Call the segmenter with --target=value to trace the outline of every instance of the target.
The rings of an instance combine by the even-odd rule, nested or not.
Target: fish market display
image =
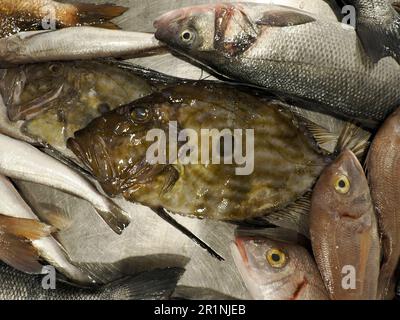
[[[296,242],[296,238],[289,237],[291,231],[282,229],[277,229],[269,232],[275,237],[279,235],[280,240],[274,240],[268,237],[262,236],[236,235],[235,244],[232,245],[232,252],[236,264],[253,298],[259,300],[328,300],[329,298],[320,274],[313,258],[307,250]]]
[[[377,296],[378,280],[380,265],[380,246],[376,216],[367,181],[361,165],[355,155],[350,150],[345,150],[331,165],[324,170],[315,187],[313,192],[310,215],[310,227],[311,241],[315,257],[331,299],[338,300],[350,299],[359,300],[374,300]]]
[[[376,61],[382,58],[389,56],[393,57],[398,62],[400,62],[400,17],[399,13],[400,9],[400,2],[391,0],[345,0],[345,3],[355,6],[357,11],[356,26],[356,30],[366,52]]]
[[[43,276],[35,276],[29,275],[19,272],[0,262],[0,300],[154,300],[152,299],[162,300],[169,299],[174,291],[176,284],[183,272],[181,268],[174,268],[144,272],[133,276],[128,276],[101,287],[86,289],[72,286],[57,281],[55,289],[47,288],[43,288]]]
[[[110,20],[123,14],[128,9],[123,7],[108,4],[104,5],[86,4],[82,3],[78,4],[61,3],[50,0],[32,0],[28,1],[20,0],[0,0],[0,37],[5,37],[23,31],[35,30],[84,25],[95,25],[110,28],[119,28],[108,20]]]
[[[397,208],[397,205],[400,192],[400,186],[398,176],[399,168],[399,155],[400,137],[399,133],[400,123],[400,113],[398,108],[385,122],[376,135],[369,151],[366,165],[368,174],[368,178],[370,185],[372,198],[376,207],[382,245],[382,251],[383,257],[379,280],[378,294],[380,298],[393,298],[395,290],[396,280],[396,269],[398,265],[400,256],[400,214]]]
[[[365,52],[360,44],[354,29],[341,23],[324,20],[303,11],[275,5],[243,3],[198,6],[183,8],[164,14],[155,21],[156,38],[195,62],[222,75],[271,90],[286,98],[304,103],[304,107],[338,116],[342,118],[360,121],[364,126],[373,127],[383,120],[393,111],[400,99],[400,66],[395,60],[388,58],[375,63]]]
[[[31,243],[35,250],[30,256],[33,256],[34,261],[30,263],[34,266],[35,271],[41,271],[42,266],[38,266],[37,261],[40,258],[44,259],[69,279],[77,283],[85,284],[89,284],[93,283],[93,279],[88,276],[87,273],[82,271],[71,263],[68,258],[67,254],[62,246],[51,236],[49,236],[36,239],[32,239]],[[12,184],[7,178],[0,176],[0,192],[1,196],[0,209],[0,213],[5,216],[16,218],[15,221],[18,222],[18,219],[31,220],[37,220],[36,216],[30,207],[26,204]],[[23,255],[13,255],[12,260],[7,262],[15,266],[13,262],[17,258],[23,257]],[[14,253],[18,249],[13,246],[10,250]],[[21,245],[21,241],[13,244]],[[61,223],[57,223],[57,227],[59,227]],[[30,247],[27,249],[32,251]],[[47,214],[48,218],[51,215]],[[35,222],[30,223],[35,225]]]
[[[63,164],[41,152],[27,143],[16,140],[0,134],[0,173],[8,177],[29,181],[51,186],[82,198],[88,201],[95,207],[97,212],[102,218],[115,232],[120,233],[129,225],[129,218],[124,211],[110,200],[99,193],[93,185],[73,170]]]
[[[281,104],[270,99],[264,100],[250,95],[233,86],[195,82],[170,87],[107,113],[91,122],[86,128],[75,133],[75,138],[68,140],[68,146],[86,166],[109,196],[122,194],[127,200],[141,203],[152,208],[162,207],[173,212],[191,216],[204,217],[221,220],[240,220],[262,215],[283,207],[300,197],[309,190],[324,167],[330,160],[329,156],[324,155],[310,136],[294,123],[298,119]],[[234,128],[246,128],[254,131],[254,142],[251,134],[243,133],[242,140],[234,145],[244,158],[240,163],[227,164],[223,158],[219,164],[212,163],[211,155],[221,140],[232,139]],[[166,164],[149,162],[147,150],[154,144],[154,139],[147,139],[149,129],[159,129],[168,136],[164,147],[169,150]],[[209,143],[210,153],[205,154],[186,152],[200,141],[197,137]],[[169,133],[176,128],[176,137],[185,133],[184,129],[194,129],[192,139],[185,138],[186,150],[182,142],[176,143]],[[200,130],[218,129],[205,136]],[[220,156],[226,156],[221,143]],[[231,129],[231,135],[222,129]],[[181,155],[186,155],[193,160],[186,159]],[[203,162],[210,155],[209,161]]]
[[[73,27],[54,31],[37,31],[23,32],[4,39],[0,39],[0,67],[8,67],[22,64],[38,62],[78,60],[113,57],[118,58],[130,58],[155,53],[161,50],[163,46],[156,40],[152,34],[133,32],[118,30],[109,30],[92,27]]]
[[[3,130],[8,127],[8,133],[17,137],[23,135],[39,143],[47,144],[64,153],[68,153],[65,147],[66,140],[73,136],[74,132],[85,127],[93,119],[107,112],[151,93],[164,84],[175,80],[157,73],[128,64],[110,61],[76,61],[72,62],[54,62],[25,65],[4,70],[0,76],[0,89],[7,112],[7,118],[2,120],[0,126]]]

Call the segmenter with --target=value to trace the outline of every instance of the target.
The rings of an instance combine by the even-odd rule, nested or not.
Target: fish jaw
[[[243,239],[236,237],[235,242],[231,244],[231,253],[235,264],[249,292],[253,299],[258,300],[263,300],[265,299],[262,293],[261,286],[257,285],[257,281],[252,277],[252,271],[248,263],[248,259],[246,251],[244,244]]]

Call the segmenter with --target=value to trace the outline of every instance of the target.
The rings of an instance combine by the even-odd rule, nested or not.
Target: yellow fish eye
[[[187,29],[183,31],[182,32],[180,35],[181,42],[182,41],[186,43],[190,43],[193,42],[194,38],[194,34],[192,30]]]
[[[282,268],[286,263],[286,257],[285,253],[278,249],[273,248],[273,249],[268,250],[266,254],[266,258],[271,267],[276,268]]]
[[[350,188],[350,182],[346,175],[341,175],[337,177],[337,178],[334,185],[335,189],[338,193],[345,194],[349,192]]]

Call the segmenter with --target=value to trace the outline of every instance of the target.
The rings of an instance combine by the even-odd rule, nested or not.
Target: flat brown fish
[[[324,167],[330,161],[330,157],[322,153],[306,130],[299,125],[299,119],[285,108],[284,104],[274,100],[260,98],[247,93],[238,87],[208,82],[195,82],[170,87],[107,113],[91,122],[86,128],[75,133],[75,138],[68,140],[67,145],[86,166],[109,196],[123,195],[127,200],[141,203],[152,208],[162,207],[175,213],[203,218],[222,220],[240,220],[264,215],[286,206],[310,190]],[[151,163],[147,157],[147,151],[155,146],[156,140],[146,138],[150,129],[160,129],[167,137],[165,149],[174,148],[174,139],[168,138],[171,130],[177,129],[177,135],[187,134],[191,128],[192,138],[187,137],[176,145],[180,161],[173,157],[171,151],[166,151],[169,159],[166,163]],[[205,153],[205,163],[201,151],[204,141],[208,141],[212,154],[215,150],[220,157],[220,164],[213,162],[209,153]],[[225,148],[225,142],[233,138],[235,128],[243,135],[231,151]],[[239,164],[235,159],[230,163],[225,161],[224,155],[235,154],[236,149],[246,160]],[[246,130],[254,130],[254,146],[251,142],[251,136]],[[195,159],[197,163],[181,161],[189,153],[188,159]],[[238,173],[237,169],[249,169],[248,173]],[[187,152],[196,149],[200,152]]]
[[[368,178],[370,185],[372,198],[376,207],[383,253],[383,259],[380,273],[378,294],[380,298],[390,299],[394,297],[396,281],[395,274],[399,262],[400,254],[400,213],[397,205],[400,197],[400,182],[399,178],[400,172],[400,111],[398,108],[385,122],[376,135],[369,151],[367,161],[367,166]]]
[[[77,4],[61,3],[51,0],[0,0],[0,37],[5,37],[23,31],[38,30],[50,28],[50,19],[54,19],[54,26],[59,28],[86,25],[94,25],[107,28],[117,29],[118,27],[109,21],[122,14],[129,8],[107,4],[102,5],[88,4]]]
[[[377,223],[374,209],[367,180],[362,167],[355,155],[349,150],[345,150],[330,166],[325,169],[314,188],[311,205],[310,220],[310,230],[313,252],[331,299],[338,300],[352,299],[357,300],[363,299],[367,300],[376,299],[377,295],[378,279],[380,264],[380,246]]]

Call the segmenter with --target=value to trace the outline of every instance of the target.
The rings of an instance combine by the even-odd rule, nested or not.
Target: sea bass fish
[[[0,262],[0,299],[3,300],[165,300],[170,298],[183,271],[181,268],[171,268],[154,270],[145,272],[135,275],[126,277],[103,286],[89,289],[76,287],[57,281],[55,289],[44,289],[42,284],[43,276],[34,276],[22,273]]]
[[[79,3],[79,4],[60,3],[52,0],[0,0],[0,37],[5,37],[23,31],[38,30],[47,28],[66,27],[85,25],[93,25],[102,26],[108,28],[119,28],[110,21],[110,20],[123,14],[129,8],[108,4],[100,5]]]
[[[386,121],[375,136],[369,151],[366,164],[371,191],[371,195],[375,205],[377,214],[382,244],[383,257],[379,279],[379,283],[378,294],[381,299],[390,299],[394,296],[396,281],[396,270],[399,262],[400,254],[400,214],[397,207],[398,200],[400,193],[400,184],[397,178],[400,167],[399,164],[400,130],[400,111],[398,108]]]
[[[235,241],[231,248],[232,254],[236,265],[253,299],[260,300],[328,300],[329,298],[320,274],[312,256],[305,248],[293,241],[296,239],[282,239],[276,240],[272,237],[254,236],[243,236],[237,235]],[[290,231],[282,229],[277,229],[270,232],[285,234],[285,238],[290,234]]]
[[[152,208],[161,207],[176,213],[202,218],[206,217],[221,220],[241,220],[262,215],[284,207],[301,196],[311,188],[324,167],[331,160],[316,145],[314,140],[301,127],[299,120],[279,102],[269,99],[265,100],[247,93],[235,86],[208,82],[194,82],[172,86],[107,113],[91,122],[86,128],[75,133],[75,138],[68,140],[67,145],[86,166],[108,195],[113,196],[122,194],[127,200],[141,203]],[[160,155],[165,152],[168,157],[167,162],[155,161],[149,155],[157,144],[155,136],[148,138],[148,132],[152,129],[158,129],[167,136],[164,144],[160,144]],[[181,142],[173,140],[174,129]],[[230,152],[229,142],[236,139]],[[241,155],[232,160],[234,151]],[[231,154],[231,162],[224,162]],[[200,151],[208,145],[208,151]]]
[[[330,296],[334,300],[374,300],[377,296],[378,280],[380,265],[380,244],[377,223],[373,204],[367,180],[362,167],[355,155],[349,150],[345,150],[330,166],[325,169],[314,188],[311,205],[310,220],[310,230],[312,247],[319,268]]]
[[[93,119],[107,112],[156,91],[158,86],[173,80],[155,72],[128,64],[110,61],[89,61],[81,62],[75,61],[73,62],[53,62],[28,65],[2,70],[0,74],[0,91],[5,104],[7,118],[1,120],[0,130],[17,138],[23,135],[38,143],[48,144],[62,153],[66,152],[65,144],[67,139],[73,136],[74,132],[85,127]]]
[[[34,182],[53,187],[86,200],[94,206],[97,212],[102,218],[116,233],[120,234],[129,225],[130,221],[127,213],[109,199],[98,192],[92,184],[72,169],[40,151],[34,147],[24,142],[13,139],[4,135],[0,134],[0,174],[11,178]]]
[[[11,67],[16,65],[39,62],[58,61],[88,60],[98,58],[132,58],[154,54],[159,52],[164,46],[157,41],[152,34],[117,30],[109,30],[92,27],[71,27],[69,28],[53,31],[35,31],[23,32],[0,40],[0,67]]]
[[[398,62],[400,62],[400,2],[391,0],[344,0],[345,3],[352,5],[356,8],[357,12],[356,21],[356,30],[366,52],[376,61],[382,58],[389,56],[393,57]]]
[[[172,49],[220,75],[270,90],[290,100],[294,100],[303,107],[345,118],[359,120],[364,126],[373,127],[384,120],[394,109],[400,99],[400,66],[395,60],[388,58],[375,63],[364,51],[353,27],[338,22],[319,20],[307,12],[282,6],[262,4],[242,3],[199,6],[179,9],[165,14],[155,21],[156,38],[165,43]]]

